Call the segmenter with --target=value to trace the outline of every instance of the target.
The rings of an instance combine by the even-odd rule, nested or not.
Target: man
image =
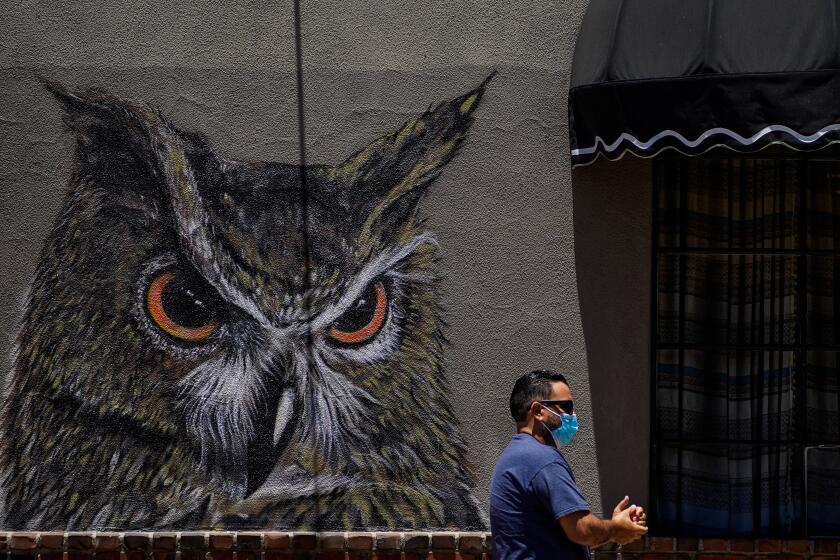
[[[559,448],[570,443],[578,429],[572,396],[567,380],[561,373],[540,370],[523,375],[515,383],[510,400],[511,414],[516,422],[517,432],[501,455],[495,467],[490,487],[490,515],[494,549],[494,560],[585,560],[589,558],[589,547],[612,541],[623,545],[638,539],[647,532],[646,517],[643,508],[630,504],[627,495],[616,507],[610,520],[603,520],[594,515],[578,489],[569,464]]]

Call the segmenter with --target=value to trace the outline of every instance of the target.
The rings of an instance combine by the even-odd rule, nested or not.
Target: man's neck
[[[545,431],[540,429],[533,423],[531,424],[526,424],[522,426],[517,428],[517,433],[524,433],[529,435],[542,444],[547,445],[549,444],[543,435]]]

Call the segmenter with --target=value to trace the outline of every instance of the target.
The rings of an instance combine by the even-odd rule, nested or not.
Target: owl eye
[[[343,344],[352,345],[364,343],[369,340],[380,331],[386,319],[388,298],[382,280],[368,286],[365,291],[354,303],[331,327],[329,334],[333,339]]]
[[[189,342],[201,342],[211,336],[219,327],[218,315],[222,305],[219,297],[206,283],[192,275],[170,270],[156,275],[149,285],[146,295],[146,305],[148,313],[157,326],[169,335],[179,340]]]

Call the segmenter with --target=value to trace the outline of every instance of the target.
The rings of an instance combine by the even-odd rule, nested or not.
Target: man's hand
[[[630,543],[639,539],[647,532],[646,519],[646,515],[642,507],[634,505],[628,506],[630,500],[626,495],[613,510],[612,521],[615,528],[612,540],[621,545]]]
[[[560,524],[569,539],[578,544],[596,547],[611,541],[621,544],[627,544],[638,539],[648,531],[646,524],[646,516],[643,508],[635,505],[629,506],[629,497],[625,497],[616,507],[610,520],[602,520],[592,513],[586,512],[574,512],[559,519]]]
[[[638,525],[647,527],[646,519],[646,515],[642,507],[634,505],[630,507],[630,517],[632,521]]]

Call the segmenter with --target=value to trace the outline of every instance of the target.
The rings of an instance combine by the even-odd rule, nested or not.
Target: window
[[[840,446],[840,411],[840,200],[840,160],[778,151],[770,155],[713,155],[697,158],[665,157],[655,161],[654,286],[651,515],[654,528],[662,534],[790,537],[840,535]]]

